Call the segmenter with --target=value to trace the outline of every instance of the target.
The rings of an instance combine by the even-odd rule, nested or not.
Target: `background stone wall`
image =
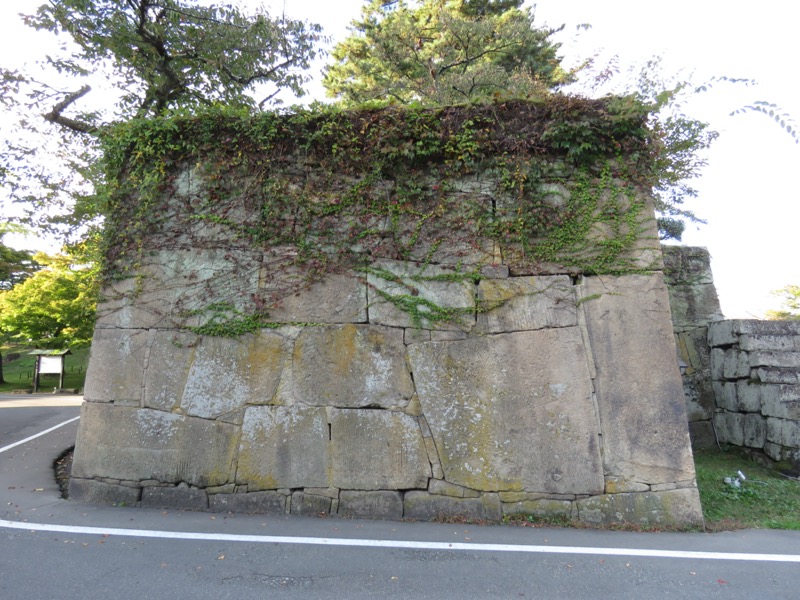
[[[709,328],[709,343],[711,347],[711,371],[717,407],[714,417],[714,423],[720,442],[762,451],[775,461],[790,461],[800,465],[800,322],[785,321],[732,320],[712,324]]]
[[[709,254],[706,248],[669,245],[663,245],[665,280],[668,286],[673,326],[683,377],[683,384],[692,445],[696,448],[710,447],[716,444],[712,421],[716,405],[712,386],[710,349],[708,343],[708,328],[711,323],[723,320],[718,297],[714,286]]]

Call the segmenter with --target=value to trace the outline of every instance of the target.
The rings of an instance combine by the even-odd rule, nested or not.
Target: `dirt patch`
[[[53,466],[56,480],[58,484],[62,498],[67,499],[68,495],[69,480],[71,473],[72,461],[73,459],[74,445],[60,454],[54,461]]]

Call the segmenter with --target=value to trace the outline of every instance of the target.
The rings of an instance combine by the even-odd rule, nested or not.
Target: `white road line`
[[[800,563],[800,555],[708,552],[693,551],[589,547],[469,543],[331,538],[225,534],[126,529],[29,523],[0,520],[0,528],[20,529],[35,532],[41,531],[73,534],[108,535],[132,537],[256,543],[362,547],[429,550],[451,550],[489,552],[514,552],[527,553],[589,555],[632,557],[775,562],[787,562]]]
[[[15,447],[28,442],[51,432],[62,427],[79,419],[81,417],[75,417],[73,418],[61,423],[41,432],[29,437],[4,447],[0,448],[0,453],[7,451]]]

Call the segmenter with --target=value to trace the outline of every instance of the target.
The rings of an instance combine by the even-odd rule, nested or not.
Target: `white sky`
[[[796,78],[796,61],[800,55],[800,37],[795,30],[800,16],[800,5],[784,0],[762,0],[758,3],[742,0],[672,0],[666,3],[631,0],[537,0],[537,23],[555,26],[566,24],[562,52],[569,63],[603,50],[606,57],[617,53],[623,64],[639,64],[654,56],[663,56],[666,71],[694,74],[693,81],[701,82],[714,75],[757,80],[757,87],[719,86],[688,104],[687,113],[710,123],[721,135],[709,154],[709,164],[695,186],[701,195],[688,206],[710,224],[687,227],[683,243],[708,247],[712,256],[712,267],[723,310],[728,318],[760,317],[766,309],[778,307],[778,300],[769,292],[789,284],[800,284],[800,235],[800,193],[795,182],[800,170],[800,145],[763,115],[753,114],[729,117],[730,111],[759,99],[776,103],[800,121],[800,85]],[[362,0],[276,0],[263,2],[273,15],[285,10],[287,16],[319,22],[336,42],[346,35],[348,22],[358,16]],[[15,14],[34,11],[40,0],[3,0],[0,6],[0,55],[5,66],[38,52],[45,42],[22,25]],[[591,23],[591,30],[574,39],[577,24]],[[325,97],[318,83],[309,88],[313,97]],[[258,5],[259,0],[246,0],[247,5]]]

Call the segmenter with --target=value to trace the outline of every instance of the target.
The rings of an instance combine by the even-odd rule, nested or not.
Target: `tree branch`
[[[97,127],[87,123],[66,117],[62,114],[65,109],[92,90],[89,85],[85,85],[78,90],[67,95],[62,101],[55,105],[51,111],[44,115],[44,119],[49,122],[55,123],[80,133],[91,134],[97,132]]]

